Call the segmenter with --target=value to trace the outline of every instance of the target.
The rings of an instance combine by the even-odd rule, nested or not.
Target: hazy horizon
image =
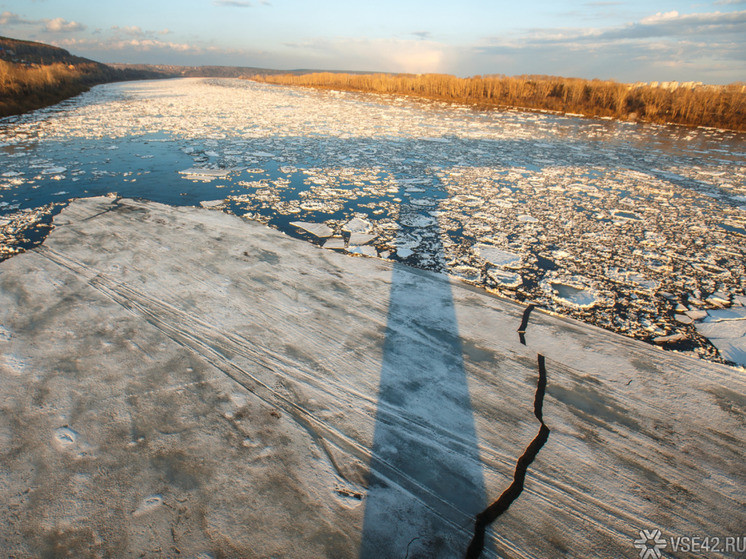
[[[711,0],[684,6],[673,0],[653,0],[532,2],[517,4],[471,0],[458,3],[416,0],[349,4],[335,0],[321,0],[312,6],[293,0],[167,0],[157,3],[134,0],[125,4],[84,0],[0,0],[0,35],[56,45],[78,55],[109,63],[247,66],[280,69],[312,68],[333,70],[428,73],[434,72],[465,76],[484,74],[544,74],[623,81],[699,81],[718,84],[746,81],[746,8],[746,0]]]

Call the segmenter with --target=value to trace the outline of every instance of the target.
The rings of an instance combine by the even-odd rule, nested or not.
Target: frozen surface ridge
[[[640,531],[660,530],[665,538],[685,535],[740,536],[746,520],[743,504],[746,389],[743,371],[670,352],[604,330],[491,295],[446,275],[380,259],[353,257],[304,242],[256,222],[213,210],[107,197],[75,200],[55,217],[55,228],[42,245],[0,263],[0,530],[0,547],[7,556],[311,557],[465,557],[477,525],[478,542],[468,556],[512,558],[636,556]],[[716,340],[742,336],[741,300],[697,318],[698,326],[718,329]],[[478,249],[507,275],[520,263],[517,254],[485,242]],[[344,235],[366,235],[383,230],[365,219],[348,217]],[[331,242],[318,221],[300,220],[294,225]],[[411,231],[399,230],[396,243],[416,247]]]

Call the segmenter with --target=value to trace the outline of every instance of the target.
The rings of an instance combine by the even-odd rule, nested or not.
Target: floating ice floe
[[[60,166],[57,166],[53,167],[48,167],[42,170],[41,173],[45,175],[54,175],[62,173],[63,173],[68,170],[66,169],[68,168]]]
[[[333,230],[323,223],[314,223],[308,222],[294,221],[289,224],[293,226],[301,229],[312,234],[317,237],[321,238],[325,238],[333,236]]]
[[[343,231],[351,233],[369,233],[372,229],[372,224],[368,221],[365,220],[358,217],[356,217],[346,223],[342,228]]]
[[[349,245],[365,245],[371,241],[376,238],[376,235],[365,233],[361,233],[355,232],[350,234]]]
[[[580,309],[587,309],[592,307],[598,303],[600,299],[599,295],[597,291],[587,286],[587,279],[574,276],[569,277],[563,276],[559,276],[555,273],[548,273],[544,280],[539,283],[541,287],[554,301],[567,306]]]
[[[331,237],[324,243],[323,248],[330,249],[345,249],[345,242],[344,238],[340,237]]]
[[[438,223],[435,217],[412,213],[401,215],[399,220],[401,224],[408,227],[423,228],[434,226]]]
[[[219,178],[227,177],[235,169],[210,169],[193,167],[178,172],[191,180],[198,180],[206,182]]]
[[[500,286],[508,288],[516,288],[521,286],[523,282],[521,277],[519,274],[505,271],[498,269],[492,269],[487,272],[488,277],[490,278]]]
[[[697,331],[715,345],[723,358],[746,367],[746,307],[740,306],[727,309],[716,309],[707,311],[707,316],[703,321],[696,324]]]
[[[481,271],[477,268],[471,266],[465,265],[458,265],[450,268],[449,271],[450,274],[463,280],[470,282],[478,282],[481,276]]]
[[[377,251],[374,246],[367,245],[362,246],[348,246],[347,252],[354,254],[358,254],[371,257],[377,257],[378,255]]]
[[[521,261],[521,256],[515,253],[503,250],[491,245],[479,243],[474,248],[474,252],[480,257],[491,264],[498,267],[508,267],[518,265]]]
[[[226,200],[211,200],[209,201],[202,201],[200,202],[200,206],[206,208],[215,208],[220,206],[224,204]]]

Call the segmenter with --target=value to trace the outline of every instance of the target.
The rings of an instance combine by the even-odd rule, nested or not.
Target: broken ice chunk
[[[679,333],[665,336],[658,336],[653,339],[653,342],[659,345],[671,344],[676,343],[682,341],[686,339],[686,335]]]
[[[200,204],[203,208],[213,208],[222,205],[224,202],[224,200],[212,200],[208,201],[201,201]]]
[[[523,282],[521,276],[518,274],[497,269],[488,270],[488,276],[500,286],[511,288],[516,288],[521,286]]]
[[[210,181],[216,178],[220,178],[228,176],[234,169],[216,169],[198,168],[195,167],[179,171],[179,173],[192,180]]]
[[[450,274],[460,278],[467,281],[473,282],[477,282],[480,278],[481,274],[480,270],[471,266],[459,265],[455,266],[449,270]]]
[[[476,254],[494,266],[503,267],[513,266],[521,261],[520,255],[499,249],[493,245],[481,244],[481,243],[474,246]]]
[[[405,215],[400,215],[400,223],[405,226],[422,228],[434,226],[437,224],[437,220],[434,217],[417,214],[409,214]]]
[[[707,311],[703,310],[690,310],[685,312],[685,314],[693,320],[700,320],[707,317],[708,316]]]
[[[331,237],[334,231],[326,225],[322,223],[315,223],[307,222],[295,221],[290,223],[290,225],[299,228],[312,234],[320,238],[324,238]]]
[[[579,308],[589,308],[595,305],[598,301],[599,297],[596,291],[585,286],[583,279],[572,276],[571,278],[565,279],[545,280],[541,282],[542,288],[550,294],[553,300],[567,306]]]
[[[371,257],[377,257],[378,255],[377,251],[374,246],[366,245],[364,246],[352,246],[348,247],[347,251],[354,254],[359,254]]]
[[[707,311],[708,317],[702,322],[696,325],[697,331],[704,336],[716,347],[723,358],[741,365],[746,366],[746,307],[735,307],[737,308],[711,310]]]
[[[365,233],[352,233],[349,240],[349,245],[364,245],[368,243],[372,240],[376,238],[376,235],[369,234]]]
[[[676,321],[680,323],[685,325],[689,325],[693,323],[694,320],[690,317],[685,314],[675,314],[674,317]]]
[[[48,167],[42,170],[41,173],[46,175],[49,174],[58,174],[63,173],[68,170],[66,169],[68,168],[60,166],[57,166],[53,167]]]
[[[342,229],[343,231],[351,233],[369,233],[372,229],[371,223],[367,221],[357,217],[355,217],[344,225]]]
[[[324,242],[323,248],[330,249],[345,249],[345,240],[341,237],[333,237]]]

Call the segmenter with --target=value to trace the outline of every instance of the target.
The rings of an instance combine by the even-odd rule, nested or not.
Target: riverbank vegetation
[[[86,90],[93,84],[108,81],[106,74],[93,65],[82,65],[76,66],[57,63],[46,65],[28,66],[0,60],[0,117],[17,114],[56,103],[62,100],[76,95]]]
[[[128,69],[119,69],[74,55],[63,49],[49,45],[0,37],[0,117],[17,114],[54,104],[87,90],[93,85],[115,81],[162,77],[151,71]]]
[[[511,107],[535,110],[545,110],[594,117],[608,117],[625,120],[713,127],[746,131],[746,83],[715,86],[690,82],[684,83],[670,82],[646,84],[625,84],[612,81],[590,80],[549,76],[496,76],[461,78],[449,75],[435,74],[414,75],[408,74],[353,74],[324,72],[304,74],[254,75],[248,79],[266,83],[409,96],[489,107]]]

